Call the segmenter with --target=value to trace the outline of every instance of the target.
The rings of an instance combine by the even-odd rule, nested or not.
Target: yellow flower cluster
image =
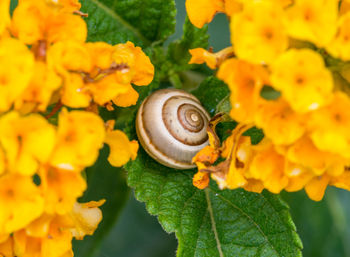
[[[317,201],[322,199],[327,186],[331,185],[350,190],[350,123],[349,68],[345,63],[350,60],[350,1],[328,0],[313,1],[307,0],[204,0],[187,0],[186,4],[189,17],[195,26],[200,27],[209,22],[217,12],[225,12],[230,20],[231,40],[233,46],[216,53],[200,49],[193,49],[191,63],[206,63],[212,69],[218,68],[217,77],[226,82],[231,91],[230,101],[232,108],[229,116],[240,123],[230,137],[221,145],[212,129],[208,131],[211,139],[210,145],[201,151],[194,159],[200,171],[194,177],[194,185],[202,189],[209,184],[209,174],[223,188],[233,189],[242,187],[249,191],[260,192],[265,188],[274,193],[278,193],[282,190],[293,191],[304,189],[310,198]],[[266,137],[256,145],[252,145],[249,137],[243,136],[243,132],[254,126],[262,129]],[[263,96],[267,88],[280,95],[273,99]],[[227,160],[216,166],[212,165],[220,155]],[[218,121],[214,120],[212,124],[213,129]]]
[[[83,193],[88,185],[81,173],[85,168],[94,164],[104,143],[108,144],[110,148],[109,162],[114,166],[120,166],[136,157],[138,146],[136,141],[130,141],[122,131],[114,130],[114,121],[104,122],[98,114],[98,107],[113,109],[113,104],[117,106],[128,106],[136,103],[138,95],[131,85],[148,85],[153,79],[154,69],[148,57],[130,42],[113,46],[102,42],[86,43],[87,27],[83,17],[87,15],[79,11],[81,6],[78,0],[20,0],[12,15],[9,10],[10,0],[0,0],[0,7],[0,251],[0,256],[13,257],[64,257],[73,256],[71,241],[73,237],[79,239],[94,232],[102,218],[102,214],[99,208],[105,200],[78,204],[77,200]],[[51,118],[58,112],[58,120]]]

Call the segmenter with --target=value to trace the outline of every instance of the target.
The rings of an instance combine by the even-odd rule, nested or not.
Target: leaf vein
[[[215,239],[217,243],[217,247],[219,254],[220,257],[224,257],[224,255],[221,248],[221,244],[219,239],[217,230],[216,229],[216,225],[215,221],[212,207],[210,198],[208,189],[205,189],[206,198],[208,205],[208,210],[209,212],[212,225],[212,229],[214,233]]]
[[[124,26],[129,30],[131,31],[147,45],[150,45],[151,43],[147,38],[142,35],[139,30],[134,27],[113,10],[108,7],[99,1],[97,0],[89,0],[92,2],[98,7],[115,20],[122,24]]]
[[[261,228],[253,219],[253,218],[236,205],[231,202],[224,197],[219,194],[218,197],[222,199],[222,200],[226,202],[230,205],[235,209],[242,213],[245,216],[256,226],[258,230],[265,239],[268,244],[269,244],[272,249],[277,255],[281,257],[281,256],[277,251],[267,236]],[[267,199],[265,198],[264,198],[265,200]],[[210,188],[209,190],[211,190]]]

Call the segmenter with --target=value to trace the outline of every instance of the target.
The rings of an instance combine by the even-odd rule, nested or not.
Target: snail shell
[[[155,92],[145,99],[138,111],[136,122],[136,129],[139,140],[141,144],[148,154],[160,163],[166,166],[178,169],[188,169],[196,166],[190,162],[196,153],[208,144],[208,136],[206,130],[210,116],[202,106],[196,97],[184,91],[175,89],[163,89]]]

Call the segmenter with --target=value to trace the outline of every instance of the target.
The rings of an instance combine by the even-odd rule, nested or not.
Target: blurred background
[[[292,216],[304,245],[303,257],[350,257],[350,192],[333,188],[328,188],[324,199],[320,202],[314,202],[308,199],[304,192],[290,193],[282,192],[282,198],[287,201],[290,206]],[[114,223],[113,227],[102,240],[98,249],[90,253],[87,246],[95,240],[94,236],[88,238],[82,242],[75,243],[75,256],[84,257],[176,257],[177,241],[174,234],[166,234],[158,223],[157,218],[148,214],[144,204],[135,200],[132,190],[127,196],[127,201],[118,201],[118,191],[116,196],[115,205],[125,204],[117,219],[108,222]],[[230,42],[228,21],[224,15],[217,15],[214,20],[209,26],[210,44],[216,51],[228,46]],[[178,10],[176,32],[168,41],[169,42],[182,36],[182,28],[186,15],[185,0],[176,0]],[[107,177],[100,175],[100,182],[94,178],[98,183],[105,183]],[[118,176],[122,176],[123,170],[113,171],[109,175],[121,172]],[[126,186],[111,183],[110,188]],[[91,194],[97,192],[87,192],[86,198]],[[100,191],[100,196],[104,198],[104,193]],[[118,212],[118,207],[113,211]],[[124,193],[126,189],[119,191]],[[109,190],[107,185],[105,190]]]

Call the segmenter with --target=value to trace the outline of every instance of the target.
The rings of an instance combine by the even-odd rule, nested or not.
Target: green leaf
[[[238,256],[273,257],[277,256],[292,257],[301,256],[301,250],[302,246],[289,213],[289,208],[279,197],[268,192],[258,194],[245,191],[241,189],[235,190],[219,190],[213,181],[207,190],[199,190],[192,185],[192,178],[195,172],[194,170],[182,171],[168,168],[157,163],[146,154],[144,150],[140,149],[136,160],[127,164],[125,168],[128,172],[128,183],[135,191],[135,195],[138,200],[146,203],[146,208],[150,214],[157,215],[160,223],[168,233],[174,231],[179,243],[177,257],[209,257]],[[207,110],[213,113],[217,104],[229,93],[225,84],[213,77],[207,79],[194,93],[200,99]],[[133,128],[129,133],[131,138],[136,138],[135,131]]]
[[[219,190],[213,182],[208,190],[199,190],[192,186],[193,171],[178,171],[167,168],[155,162],[141,149],[139,152],[137,160],[127,165],[128,175],[128,184],[135,189],[135,195],[138,200],[146,203],[147,210],[154,215],[158,215],[159,222],[167,232],[175,232],[179,242],[177,256],[182,257],[198,256],[202,257],[243,256],[266,256],[270,257],[279,256],[292,257],[301,256],[301,244],[288,211],[288,206],[277,196],[267,192],[260,194],[251,193],[243,190]]]
[[[204,80],[196,90],[192,91],[193,94],[196,95],[202,104],[207,110],[211,115],[215,114],[218,105],[227,97],[230,92],[226,84],[222,81],[215,77],[211,76]]]
[[[12,15],[14,10],[17,6],[18,4],[18,0],[11,0],[10,3],[10,14]]]
[[[173,42],[169,45],[168,52],[168,56],[171,61],[175,64],[179,66],[183,69],[189,68],[191,66],[188,63],[191,57],[189,50],[196,48],[207,48],[208,46],[209,35],[207,33],[208,29],[207,25],[200,29],[196,28],[189,20],[187,17],[183,29],[184,33],[181,39]]]
[[[74,252],[76,257],[86,257],[95,256],[94,254],[103,240],[108,234],[113,225],[116,221],[125,203],[129,196],[129,189],[126,183],[125,173],[124,169],[112,167],[107,160],[109,149],[105,146],[100,152],[99,158],[96,164],[86,170],[88,188],[83,197],[78,201],[83,202],[94,200],[106,199],[106,202],[101,207],[103,214],[103,219],[93,236],[86,236],[83,241],[74,241]]]
[[[274,100],[278,99],[281,95],[281,93],[280,92],[275,90],[273,87],[265,85],[262,89],[260,93],[260,96],[265,99],[268,100]]]
[[[86,20],[88,28],[88,41],[104,41],[112,44],[123,43],[129,40],[140,46],[147,46],[154,42],[162,42],[175,31],[175,17],[176,13],[175,2],[172,0],[163,1],[165,0],[85,0],[82,5],[82,11],[90,14]]]

